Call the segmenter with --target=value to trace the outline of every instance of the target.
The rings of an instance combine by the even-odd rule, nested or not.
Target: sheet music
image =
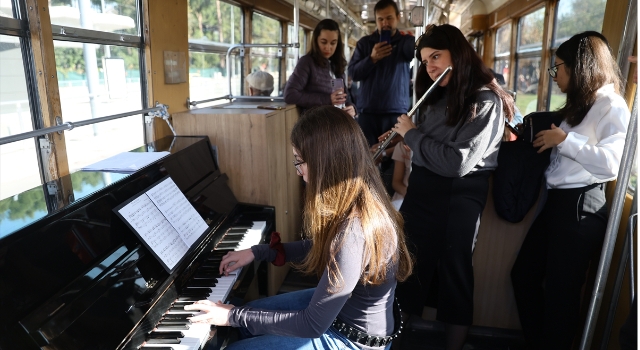
[[[179,234],[146,194],[144,194],[123,207],[118,211],[138,233],[140,236],[164,263],[171,269],[175,266],[186,253],[189,247],[183,241]]]
[[[176,230],[188,247],[191,247],[196,242],[200,235],[208,229],[208,226],[177,186],[171,178],[168,178],[146,192],[149,197]]]

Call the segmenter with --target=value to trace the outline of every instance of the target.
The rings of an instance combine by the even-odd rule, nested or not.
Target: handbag
[[[544,174],[550,161],[551,148],[537,154],[538,149],[533,147],[532,142],[538,132],[551,128],[552,123],[559,125],[563,118],[556,112],[534,112],[524,117],[524,126],[523,131],[516,141],[502,141],[498,155],[498,165],[493,175],[493,194],[496,213],[502,218],[510,222],[515,223],[522,221],[537,200],[544,178]]]

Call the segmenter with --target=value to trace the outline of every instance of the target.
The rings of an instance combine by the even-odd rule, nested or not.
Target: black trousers
[[[608,215],[603,183],[588,186],[572,189],[550,189],[544,208],[531,227],[524,241],[511,272],[511,277],[519,316],[528,347],[532,349],[569,349],[578,329],[580,298],[580,294],[590,262],[600,249],[606,229]]]
[[[397,118],[403,113],[366,113],[362,112],[358,117],[358,122],[370,146],[371,146],[379,142],[378,137],[388,131],[397,123]]]
[[[437,274],[438,285],[437,292],[437,319],[443,322],[459,325],[471,325],[473,318],[473,294],[474,284],[472,260],[473,249],[481,217],[487,198],[490,172],[484,171],[471,174],[461,178],[449,178],[440,176],[422,167],[413,164],[407,192],[400,211],[403,214],[408,247],[416,260],[412,276],[397,287],[396,294],[403,311],[421,316],[427,296]]]

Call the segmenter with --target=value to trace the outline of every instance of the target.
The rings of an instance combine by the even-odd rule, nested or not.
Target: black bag
[[[538,132],[550,128],[552,123],[559,125],[563,119],[555,112],[534,112],[524,117],[524,131],[516,141],[502,142],[498,156],[498,166],[493,175],[493,193],[495,210],[500,217],[510,222],[515,223],[522,221],[537,200],[543,180],[545,171],[549,164],[551,149],[546,150],[538,155],[538,149],[532,146],[532,142]]]

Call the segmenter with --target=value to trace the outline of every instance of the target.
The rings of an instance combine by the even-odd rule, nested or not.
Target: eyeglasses
[[[552,78],[556,78],[557,77],[558,67],[564,64],[564,62],[553,66],[547,69],[549,74]]]
[[[296,169],[298,175],[302,175],[302,172],[300,168],[301,165],[307,163],[304,161],[299,161],[293,160],[293,164]]]
[[[427,37],[431,35],[436,26],[437,25],[431,24],[430,24],[425,28],[425,32],[419,37],[415,43],[414,51],[415,50],[417,50],[422,38],[425,37]]]

